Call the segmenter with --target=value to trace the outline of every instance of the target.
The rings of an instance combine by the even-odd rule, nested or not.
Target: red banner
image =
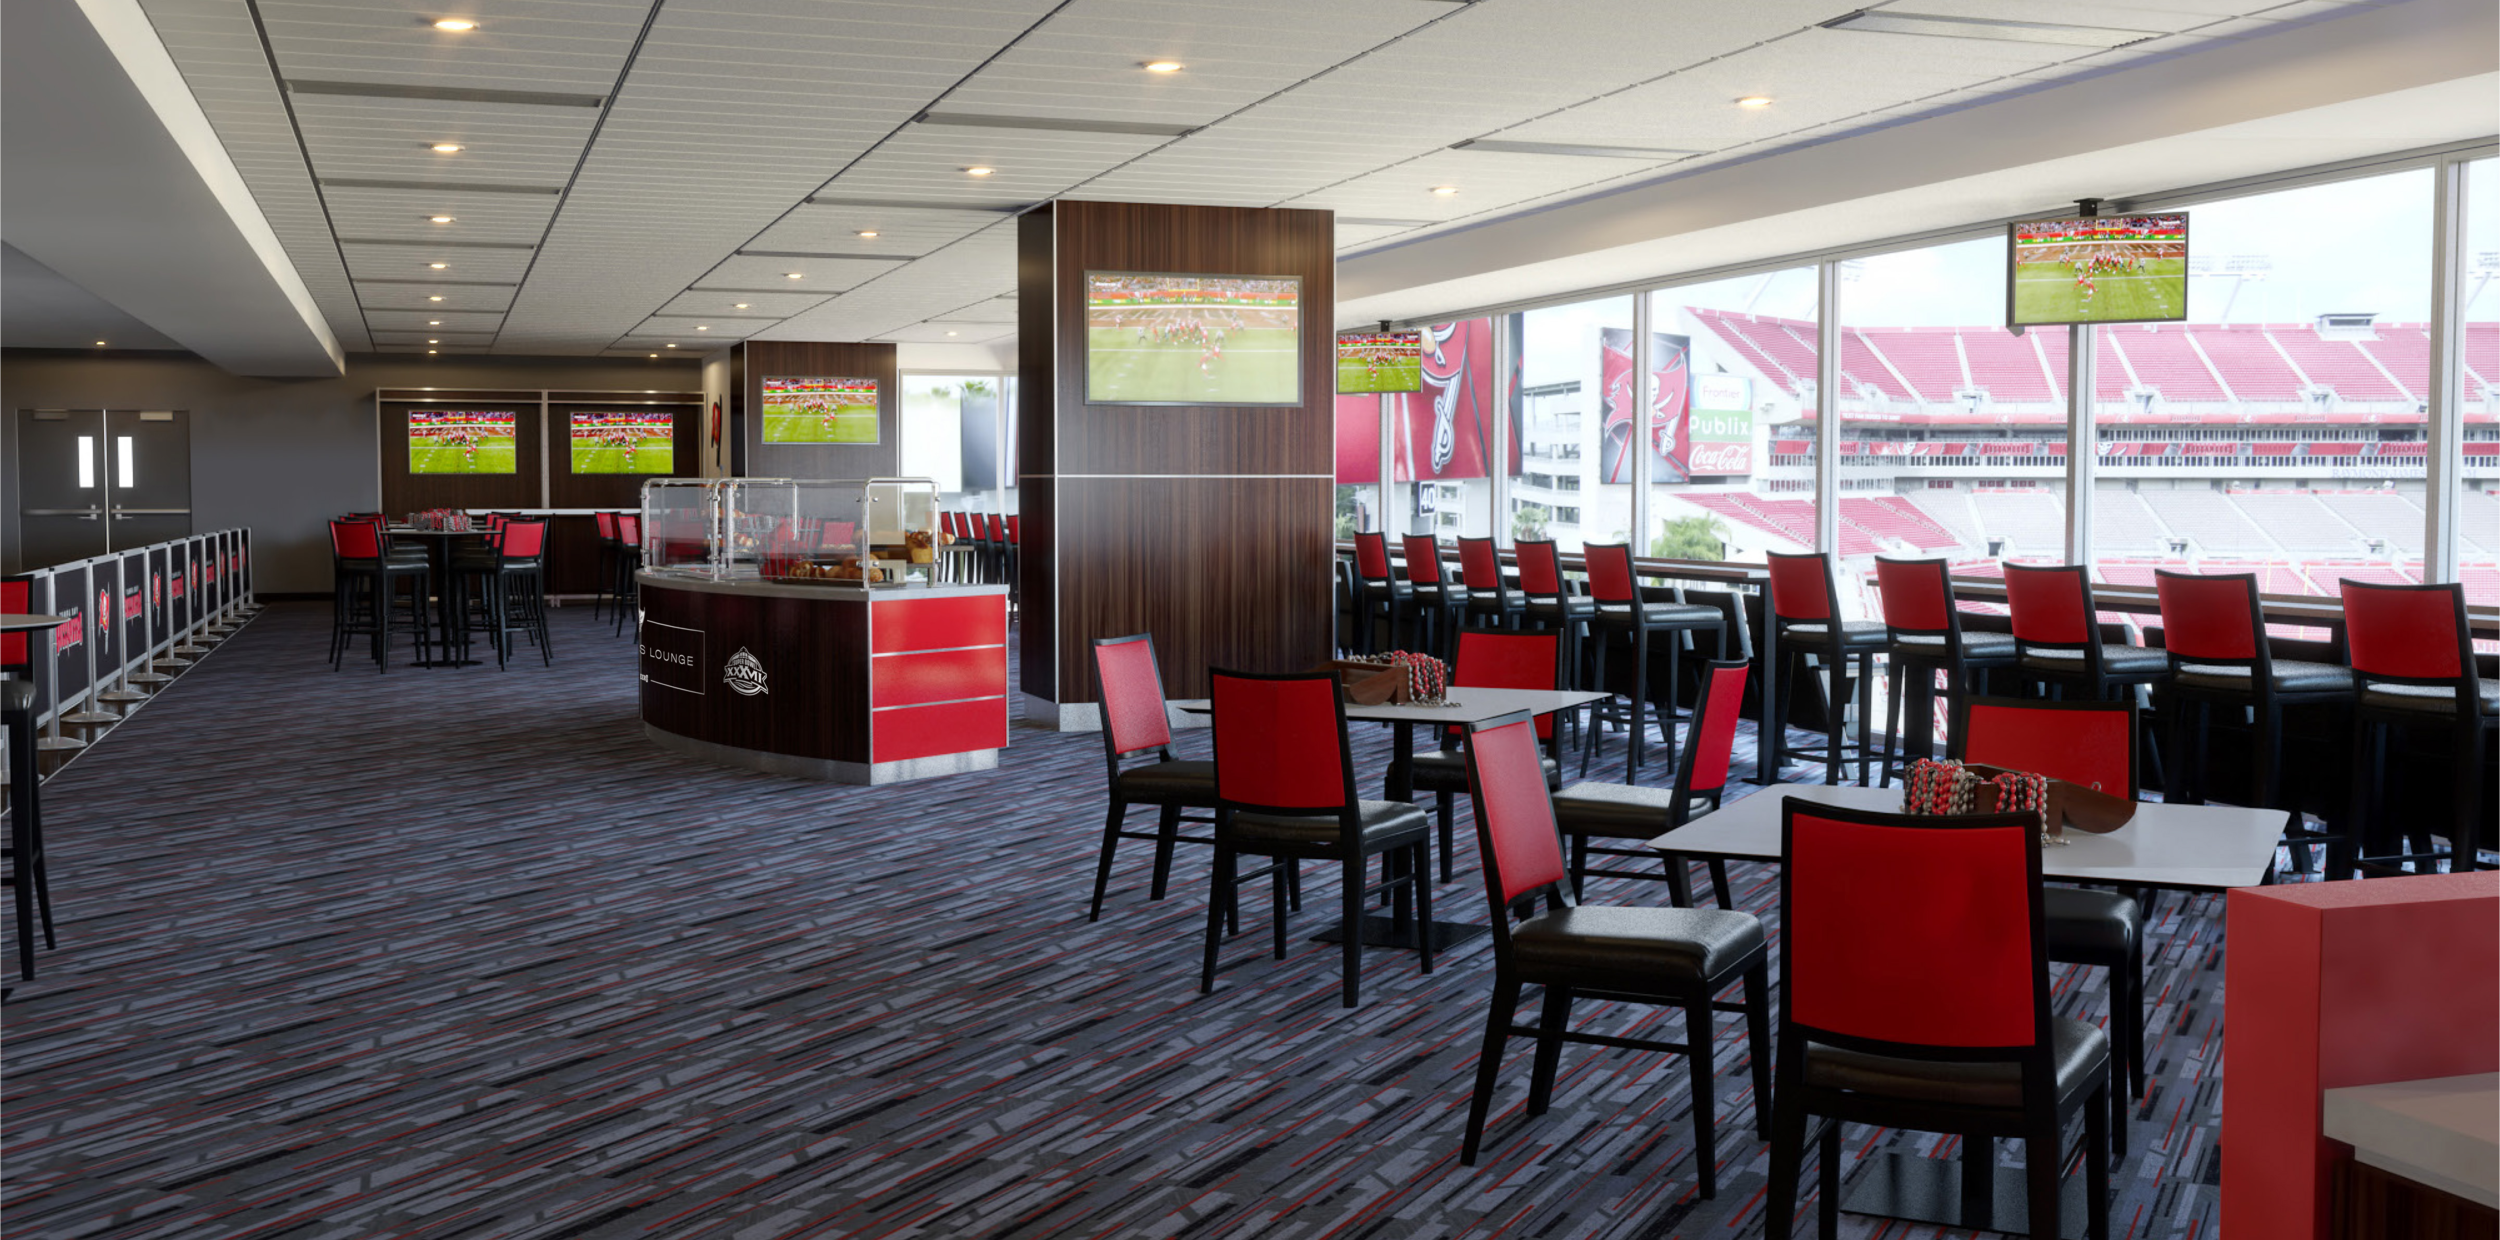
[[[1337,395],[1335,404],[1336,484],[1343,486],[1378,484],[1380,477],[1380,397],[1374,394]]]
[[[1381,397],[1392,427],[1394,482],[1489,478],[1492,461],[1492,428],[1496,410],[1492,319],[1481,318],[1429,326],[1422,330],[1423,362],[1422,390],[1414,393],[1392,393]]]
[[[1601,481],[1628,485],[1634,478],[1632,444],[1646,440],[1652,455],[1651,471],[1654,484],[1688,483],[1693,473],[1688,463],[1691,455],[1689,337],[1653,332],[1651,354],[1651,400],[1645,427],[1636,427],[1634,413],[1639,398],[1633,389],[1632,333],[1629,329],[1605,328],[1600,331],[1601,367]]]
[[[79,609],[72,609],[67,613],[68,622],[59,625],[53,629],[56,653],[67,651],[77,646],[83,641],[84,625]]]
[[[133,586],[126,594],[123,601],[122,614],[125,621],[137,619],[143,614],[144,608],[143,592],[138,588]]]

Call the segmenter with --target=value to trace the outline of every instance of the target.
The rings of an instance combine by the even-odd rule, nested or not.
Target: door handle
[[[90,520],[98,519],[101,510],[94,508],[86,509],[21,509],[21,516],[70,516]]]

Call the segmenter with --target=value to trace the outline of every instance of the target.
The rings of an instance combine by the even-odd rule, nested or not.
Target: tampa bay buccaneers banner
[[[1600,330],[1601,366],[1601,481],[1626,485],[1634,481],[1633,445],[1645,438],[1651,453],[1651,480],[1657,484],[1685,483],[1691,479],[1690,452],[1689,336],[1652,332],[1652,400],[1645,428],[1638,425],[1633,412],[1638,404],[1632,357],[1633,333],[1628,329],[1604,328]]]
[[[1485,478],[1491,476],[1494,419],[1498,416],[1492,319],[1480,318],[1422,328],[1422,385],[1418,392],[1385,394],[1380,399],[1391,422],[1394,482]],[[1510,472],[1517,472],[1516,438]]]
[[[1374,485],[1380,481],[1380,449],[1379,438],[1381,397],[1373,394],[1339,394],[1335,399],[1336,483],[1341,486]]]

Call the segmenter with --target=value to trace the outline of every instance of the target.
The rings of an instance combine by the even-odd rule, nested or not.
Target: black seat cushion
[[[1707,627],[1724,625],[1725,613],[1718,608],[1706,605],[1665,602],[1643,602],[1639,622],[1646,627]],[[1600,624],[1629,627],[1633,619],[1630,605],[1625,603],[1599,603],[1595,609],[1595,618]]]
[[[2272,690],[2278,694],[2349,694],[2353,687],[2350,669],[2336,665],[2292,660],[2276,660],[2271,663]],[[2250,669],[2186,663],[2173,676],[2173,689],[2246,696],[2252,692],[2253,677]]]
[[[36,698],[36,685],[29,679],[0,680],[0,712],[17,713],[31,712]]]
[[[2361,706],[2376,711],[2391,711],[2453,717],[2456,713],[2456,692],[2444,686],[2373,683],[2361,692]],[[2500,681],[2481,680],[2478,685],[2480,711],[2485,715],[2500,714]]]
[[[1566,595],[1562,596],[1528,596],[1524,610],[1531,616],[1550,616],[1565,615],[1573,617],[1586,617],[1595,615],[1596,605],[1594,600],[1585,596]]]
[[[1765,940],[1760,922],[1751,914],[1710,909],[1580,906],[1542,913],[1512,928],[1510,961],[1524,983],[1546,983],[1632,994],[1648,993],[1641,980],[1697,981],[1720,977],[1760,956]]]
[[[1468,792],[1468,780],[1463,751],[1426,751],[1413,754],[1413,787],[1420,792],[1446,792],[1462,794]],[[1559,765],[1553,758],[1540,758],[1549,789],[1559,781]]]
[[[1849,1091],[1913,1101],[2018,1111],[2022,1105],[2019,1070],[2012,1063],[1945,1063],[1883,1056],[1808,1042],[1804,1054],[1803,1080],[1808,1087]],[[2077,1020],[2053,1017],[2052,1036],[2057,1096],[2061,1101],[2108,1079],[2109,1040],[2102,1028]]]
[[[1583,780],[1555,795],[1553,803],[1559,831],[1567,835],[1583,835],[1610,839],[1649,840],[1673,828],[1673,790]],[[1693,798],[1687,809],[1687,819],[1707,811],[1709,804],[1705,798]]]
[[[2123,644],[2104,643],[2101,648],[2104,675],[2131,677],[2155,676],[2168,671],[2168,656],[2163,650]],[[2062,650],[2033,647],[2022,651],[2020,665],[2029,670],[2068,675],[2081,675],[2086,664],[2082,650]]]
[[[1305,855],[1334,854],[1340,838],[1340,820],[1334,816],[1297,816],[1239,813],[1232,819],[1230,840],[1246,851],[1283,851]],[[1406,802],[1364,800],[1359,803],[1362,848],[1367,853],[1406,844],[1429,836],[1430,820],[1421,808]]]
[[[1114,797],[1127,802],[1211,807],[1216,804],[1215,770],[1212,761],[1172,760],[1123,769],[1113,784]]]
[[[1976,666],[1985,664],[2012,665],[2018,653],[2015,640],[2010,633],[1982,632],[1964,632],[1962,636],[1962,650],[1965,663]],[[1941,636],[1905,635],[1891,638],[1889,649],[1896,657],[1917,658],[1941,661],[1944,655],[1945,639]]]
[[[2126,967],[2142,935],[2140,904],[2130,896],[2108,891],[2058,886],[2044,886],[2045,939],[2048,957],[2051,961],[2111,967]]]
[[[1889,641],[1888,630],[1880,621],[1842,621],[1841,638],[1845,649],[1880,648]],[[1826,645],[1829,640],[1829,623],[1821,621],[1784,622],[1782,637],[1809,646]]]

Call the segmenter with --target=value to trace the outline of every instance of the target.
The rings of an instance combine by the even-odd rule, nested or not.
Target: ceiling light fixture
[[[428,326],[437,326],[441,325],[441,320],[428,320]]]
[[[465,148],[460,144],[448,142],[438,142],[430,145],[429,149],[436,153],[443,154],[459,153]]]
[[[444,300],[443,295],[430,295],[428,300],[432,302],[440,302]]]
[[[95,342],[96,347],[107,347],[107,342],[103,340],[99,340]]]
[[[2114,48],[2159,37],[2162,32],[2057,23],[1893,11],[1871,12],[1863,10],[1821,23],[1825,29]]]
[[[957,330],[949,330],[944,334],[949,337],[954,337],[958,335]]]
[[[652,353],[648,355],[651,358],[655,358],[659,357],[659,353]]]
[[[439,344],[439,339],[429,339],[426,343],[430,345]]]
[[[439,353],[439,350],[429,348],[426,352],[430,355]]]
[[[861,238],[868,239],[872,239],[879,236],[879,231],[871,229],[858,231],[856,235]]]
[[[674,343],[666,343],[663,348],[673,349],[679,347]]]
[[[785,278],[795,280],[804,278],[804,273],[798,272],[785,273]]]
[[[698,325],[694,330],[701,331],[708,331],[708,325]]]
[[[430,268],[436,270],[442,270],[447,269],[448,263],[436,262],[428,264]]]
[[[446,225],[455,221],[455,217],[450,215],[436,215],[429,217],[430,222],[440,225]]]
[[[1737,98],[1733,101],[1736,106],[1751,109],[1757,109],[1769,106],[1774,101],[1770,96],[1755,95]]]
[[[1167,74],[1180,71],[1185,67],[1181,62],[1170,60],[1156,60],[1142,63],[1141,68],[1149,72],[1161,74]]]
[[[469,32],[478,29],[478,23],[472,20],[457,18],[444,18],[432,22],[434,28],[449,32]]]
[[[971,166],[963,168],[963,172],[967,175],[975,177],[986,177],[994,174],[997,169],[987,166]]]
[[[1433,187],[1430,192],[1437,196],[1453,196],[1459,193],[1458,187],[1445,185]]]
[[[735,303],[733,308],[740,309],[750,308],[750,303]]]

